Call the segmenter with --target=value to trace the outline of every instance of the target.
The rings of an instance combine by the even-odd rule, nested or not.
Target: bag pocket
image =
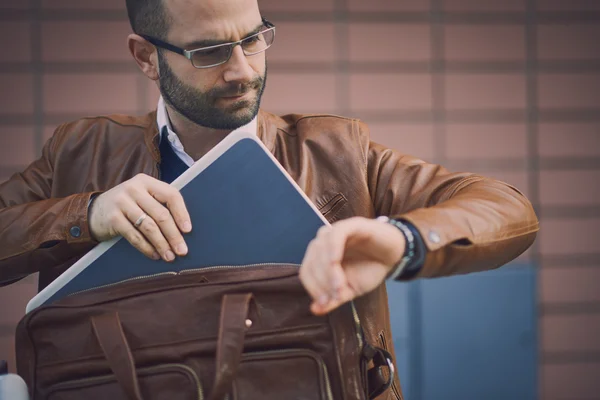
[[[333,396],[327,367],[323,359],[316,352],[305,349],[286,349],[278,350],[244,353],[242,359],[237,376],[233,385],[233,400],[249,400],[254,399],[269,400],[294,399],[298,398],[320,400],[333,400]]]
[[[186,365],[180,364],[167,364],[138,369],[137,371],[141,394],[143,399],[159,400],[164,399],[203,400],[204,395],[200,381],[196,373]],[[103,400],[107,399],[114,400],[128,400],[125,393],[113,374],[106,375],[61,382],[50,387],[42,398],[49,400]]]

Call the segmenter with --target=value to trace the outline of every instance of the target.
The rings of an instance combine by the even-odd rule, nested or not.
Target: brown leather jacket
[[[538,221],[529,201],[516,189],[504,183],[469,173],[451,173],[439,166],[426,163],[370,141],[367,126],[358,120],[328,115],[289,115],[280,117],[261,111],[258,120],[258,136],[330,222],[354,216],[373,218],[379,215],[399,216],[412,222],[421,233],[429,252],[419,277],[437,277],[496,268],[515,258],[531,245],[538,229]],[[90,236],[87,218],[88,201],[92,193],[105,191],[141,172],[158,178],[160,160],[156,112],[141,117],[115,116],[88,118],[61,125],[45,146],[41,158],[0,186],[0,284],[7,284],[39,270],[40,289],[44,287],[96,244]],[[355,302],[369,342],[386,345],[393,353],[385,284]],[[402,398],[397,376],[393,388],[380,398]]]

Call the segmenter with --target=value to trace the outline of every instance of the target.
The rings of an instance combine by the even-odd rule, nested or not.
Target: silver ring
[[[144,213],[135,221],[134,225],[137,229],[139,227],[148,215],[145,213]]]

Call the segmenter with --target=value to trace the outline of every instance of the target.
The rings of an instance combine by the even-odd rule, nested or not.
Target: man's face
[[[216,129],[233,130],[250,122],[257,114],[266,80],[266,60],[264,52],[250,56],[245,56],[240,46],[235,46],[229,62],[214,67],[203,69],[196,69],[186,57],[162,49],[159,53],[159,85],[161,94],[167,103],[182,115],[199,125]],[[256,0],[163,0],[171,21],[166,41],[187,50],[205,46],[203,42],[210,41],[216,44],[241,40],[261,25],[261,18]]]

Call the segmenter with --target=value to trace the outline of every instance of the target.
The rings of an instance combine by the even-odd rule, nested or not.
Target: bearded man
[[[260,109],[260,102],[267,80],[266,51],[275,39],[275,26],[261,15],[256,0],[126,0],[133,33],[128,38],[129,49],[141,72],[158,85],[161,95],[155,111],[143,116],[114,115],[83,119],[61,125],[46,144],[41,158],[0,186],[0,283],[8,284],[38,271],[41,290],[96,244],[121,235],[146,256],[170,262],[189,251],[184,238],[193,228],[182,196],[168,184],[234,130],[241,129],[255,133],[332,224],[321,229],[308,248],[300,272],[300,279],[313,300],[311,308],[316,315],[326,313],[354,298],[368,340],[376,344],[381,334],[391,339],[385,279],[403,280],[451,275],[497,268],[518,256],[533,243],[539,224],[529,201],[516,189],[501,182],[470,173],[454,173],[372,142],[366,124],[355,119],[326,115],[298,115],[276,116]],[[397,375],[393,387],[380,398],[397,398],[401,396]]]

